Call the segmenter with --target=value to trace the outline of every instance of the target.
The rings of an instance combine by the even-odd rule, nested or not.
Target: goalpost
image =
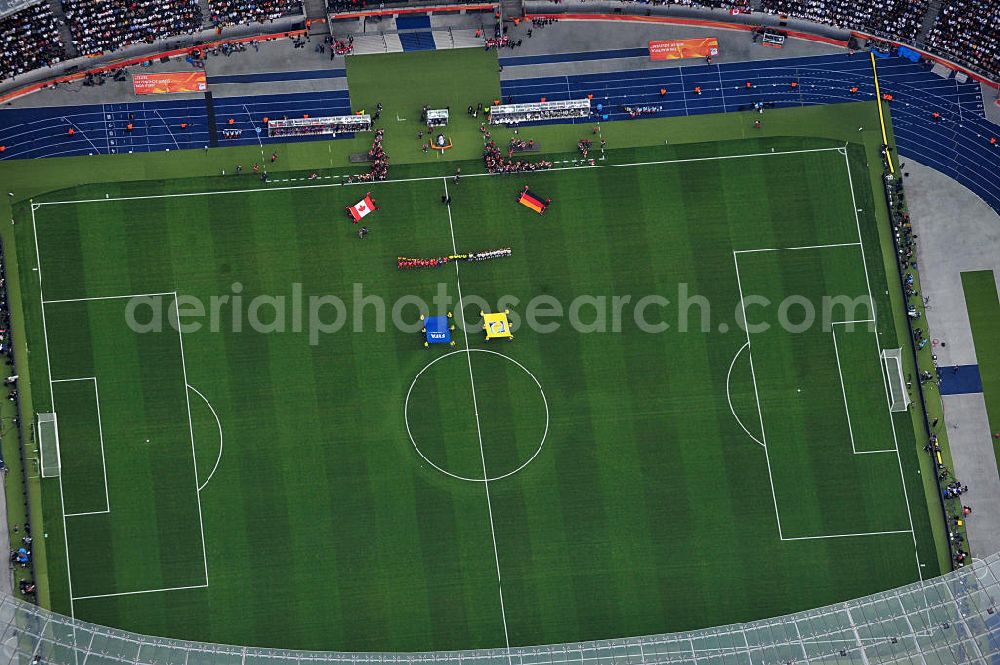
[[[901,412],[907,410],[911,402],[910,396],[906,386],[906,382],[903,373],[901,357],[901,349],[886,349],[881,352],[882,359],[887,377],[890,400],[890,412]]]
[[[61,471],[61,462],[59,449],[56,413],[38,413],[37,418],[37,434],[40,456],[41,477],[45,478],[58,477]]]

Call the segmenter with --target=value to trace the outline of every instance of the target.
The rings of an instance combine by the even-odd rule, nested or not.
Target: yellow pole
[[[895,174],[892,158],[888,150],[888,142],[884,116],[882,105],[882,97],[878,77],[876,63],[876,58],[872,52],[870,55],[876,92],[876,98],[880,122],[882,138],[882,143],[886,148],[886,159],[889,167],[890,173]]]

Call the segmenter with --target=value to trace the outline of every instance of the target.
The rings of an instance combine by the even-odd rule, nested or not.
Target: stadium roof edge
[[[70,664],[99,644],[101,661],[144,664],[185,661],[193,653],[200,657],[269,659],[278,663],[355,665],[362,663],[405,663],[409,665],[460,664],[463,660],[488,665],[506,665],[513,656],[522,665],[618,665],[626,655],[644,653],[644,662],[688,663],[711,658],[711,662],[786,662],[792,653],[796,663],[829,662],[832,656],[850,657],[851,662],[910,663],[931,655],[935,662],[968,663],[989,662],[1000,653],[1000,620],[995,601],[1000,597],[1000,552],[943,575],[853,600],[768,619],[677,633],[538,646],[413,653],[363,653],[304,651],[276,648],[234,646],[148,636],[95,625],[55,613],[10,596],[0,597],[0,613],[7,621],[6,633],[21,635],[5,647],[25,663],[40,655],[42,662]]]

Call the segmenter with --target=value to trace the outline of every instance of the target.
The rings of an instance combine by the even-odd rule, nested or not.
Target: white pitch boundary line
[[[190,384],[187,376],[186,363],[183,340],[183,333],[181,332],[178,296],[175,290],[174,295],[174,307],[176,317],[182,368],[184,380],[184,395],[187,406],[192,455],[192,461],[195,483],[196,495],[198,506],[199,525],[201,534],[205,579],[205,587],[209,582],[207,553],[199,485],[192,417],[191,411],[190,396],[187,389]]]
[[[43,332],[50,398],[50,406],[54,412],[55,400],[52,380],[51,357],[49,350],[43,290],[43,282],[35,211],[37,209],[32,200],[31,210],[32,226],[36,257],[36,266],[39,283],[39,295]],[[75,611],[69,549],[70,551],[62,477],[61,471],[59,476],[60,504],[62,516],[65,555],[67,571],[67,582],[69,594],[71,617],[75,617]]]
[[[83,596],[76,596],[72,600],[83,600],[114,597],[133,595],[138,595],[163,592],[207,588],[208,584],[206,584],[159,588],[155,589],[122,592],[103,594],[98,594]]]
[[[133,196],[44,202],[32,204],[36,206],[49,206],[120,201],[147,200],[201,196],[212,196],[288,190],[322,188],[363,185],[368,186],[383,184],[440,180],[442,176],[421,177],[349,183],[345,182],[278,187],[264,187],[253,189],[227,190]],[[758,153],[751,153],[740,155],[718,156],[665,160],[624,164],[614,164],[601,167],[585,165],[546,169],[538,173],[546,173],[587,168],[630,167],[744,158],[834,151],[843,152],[842,148],[837,147]],[[481,177],[501,177],[505,174],[481,173],[472,173],[462,176],[466,178]]]
[[[782,247],[776,248],[762,248],[734,250],[734,254],[749,253],[758,253],[784,251],[806,250],[819,249],[841,247],[856,246],[861,243],[856,242],[847,242],[841,243],[824,244],[804,246]]]
[[[872,294],[859,216],[849,157],[845,146],[842,151],[848,176],[852,205],[854,212],[858,237],[869,297],[872,317],[874,319],[876,356],[879,358],[880,372],[885,371],[881,369],[881,345],[878,338],[879,336],[875,303]],[[891,411],[891,402],[887,391],[886,396],[887,410],[893,437],[904,500],[913,542],[916,566],[919,580],[923,582],[922,568],[912,515],[901,458],[895,424]]]
[[[364,184],[368,185],[382,183],[427,181],[443,178],[447,190],[446,177],[437,176],[423,177],[360,183],[318,183],[314,185],[306,185],[290,187],[277,187],[253,189],[154,195],[110,198],[61,201],[37,203],[32,203],[33,222],[34,226],[34,210],[44,205],[60,205],[80,203],[93,203],[128,200],[142,200],[196,196],[204,196],[249,193],[265,191],[279,191],[295,189],[306,189],[342,186],[354,184]],[[761,156],[769,156],[839,151],[844,156],[847,167],[853,202],[860,243],[848,243],[844,246],[857,245],[861,247],[863,261],[865,265],[865,273],[870,295],[870,284],[860,227],[860,223],[857,213],[856,201],[848,156],[846,149],[842,147],[806,149],[784,151],[773,151],[760,153],[667,160],[610,165],[616,167],[631,167],[718,160],[747,158]],[[776,518],[780,537],[785,540],[781,533],[780,517],[778,516],[776,499],[773,480],[770,470],[769,455],[767,450],[766,437],[763,433],[763,423],[752,357],[752,353],[749,349],[749,332],[747,332],[748,350],[755,387],[755,395],[761,420],[763,444],[768,461],[768,467],[773,499],[776,511]],[[914,539],[915,552],[916,554],[916,537],[912,527],[912,520],[906,488],[903,481],[904,496],[906,497],[907,510]],[[738,285],[740,280],[738,266],[737,253],[745,253],[750,250],[739,250],[734,252],[734,261],[737,261],[736,268]],[[594,167],[562,167],[564,168],[548,169],[547,171],[575,170],[581,168],[596,168]],[[481,177],[496,175],[489,173],[467,174],[467,177]],[[896,444],[896,449],[902,480],[902,464],[899,456],[897,439]],[[922,575],[919,570],[919,557],[917,557],[918,573],[923,580]],[[743,297],[741,284],[740,286],[741,306]],[[895,426],[893,422],[893,433],[896,440]],[[37,231],[36,233],[36,259],[37,257]],[[448,210],[450,222],[450,205]],[[44,311],[43,313],[43,329],[44,327]],[[456,263],[456,272],[458,267]],[[874,310],[874,301],[872,305]]]
[[[157,293],[140,293],[116,295],[90,297],[47,300],[42,300],[42,304],[50,304],[76,302],[97,301],[102,300],[125,299],[129,298],[152,297],[175,296],[175,292],[161,292]]]
[[[262,187],[254,189],[207,191],[182,193],[119,197],[112,197],[97,199],[71,200],[36,203],[35,206],[110,202],[119,201],[146,200],[191,197],[198,196],[210,196],[253,193],[272,191],[281,191],[335,187],[364,186],[372,187],[372,185],[440,180],[442,176],[427,176],[423,177],[392,179],[381,181],[369,181],[326,183],[318,183],[311,185],[305,185],[278,187]],[[601,167],[586,165],[572,166],[547,169],[540,172],[548,173],[562,171]],[[463,178],[484,177],[501,177],[505,174],[484,173],[463,174]]]
[[[110,513],[109,487],[108,482],[102,419],[100,407],[100,401],[97,378],[92,376],[90,377],[84,377],[60,379],[52,379],[50,383],[55,383],[85,381],[93,381],[95,396],[95,404],[99,430],[100,445],[106,505],[105,510],[71,513],[65,516],[70,517],[87,515],[106,514]]]
[[[765,156],[774,156],[809,153],[842,151],[841,147],[826,147],[828,148],[805,149],[778,151],[759,153],[750,153],[733,155],[713,156],[695,158],[691,158],[620,164],[609,165],[615,167],[630,167],[665,164],[698,162],[719,160],[738,159]]]
[[[195,392],[205,402],[216,421],[219,433],[219,452],[214,466],[206,480],[198,488],[199,493],[209,483],[217,469],[221,460],[223,451],[223,432],[221,422],[217,413],[209,400],[195,387],[189,385],[186,387]]]
[[[458,294],[458,309],[463,325],[463,338],[465,345],[477,429],[477,434],[482,463],[483,481],[485,489],[498,582],[499,599],[504,631],[508,665],[513,665],[511,656],[509,635],[506,616],[498,551],[489,486],[489,476],[487,470],[478,411],[478,407],[471,358],[471,351],[468,340],[468,332],[464,328],[464,318],[463,301],[458,262],[454,262],[456,273],[456,282]],[[450,203],[447,203],[447,211],[451,238],[454,254],[458,253],[453,224]],[[447,186],[447,177],[442,177],[446,197],[450,196]]]
[[[781,539],[787,541],[816,540],[825,539],[846,538],[859,537],[889,535],[906,534],[913,533],[909,529],[895,530],[838,534],[812,536],[790,537]]]

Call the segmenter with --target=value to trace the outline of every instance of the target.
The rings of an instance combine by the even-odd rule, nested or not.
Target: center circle
[[[488,349],[454,350],[434,359],[418,372],[408,390],[404,406],[404,417],[408,436],[417,454],[434,469],[454,479],[470,482],[493,482],[516,474],[533,461],[543,449],[549,426],[549,411],[546,397],[537,378],[519,362],[508,356]]]

